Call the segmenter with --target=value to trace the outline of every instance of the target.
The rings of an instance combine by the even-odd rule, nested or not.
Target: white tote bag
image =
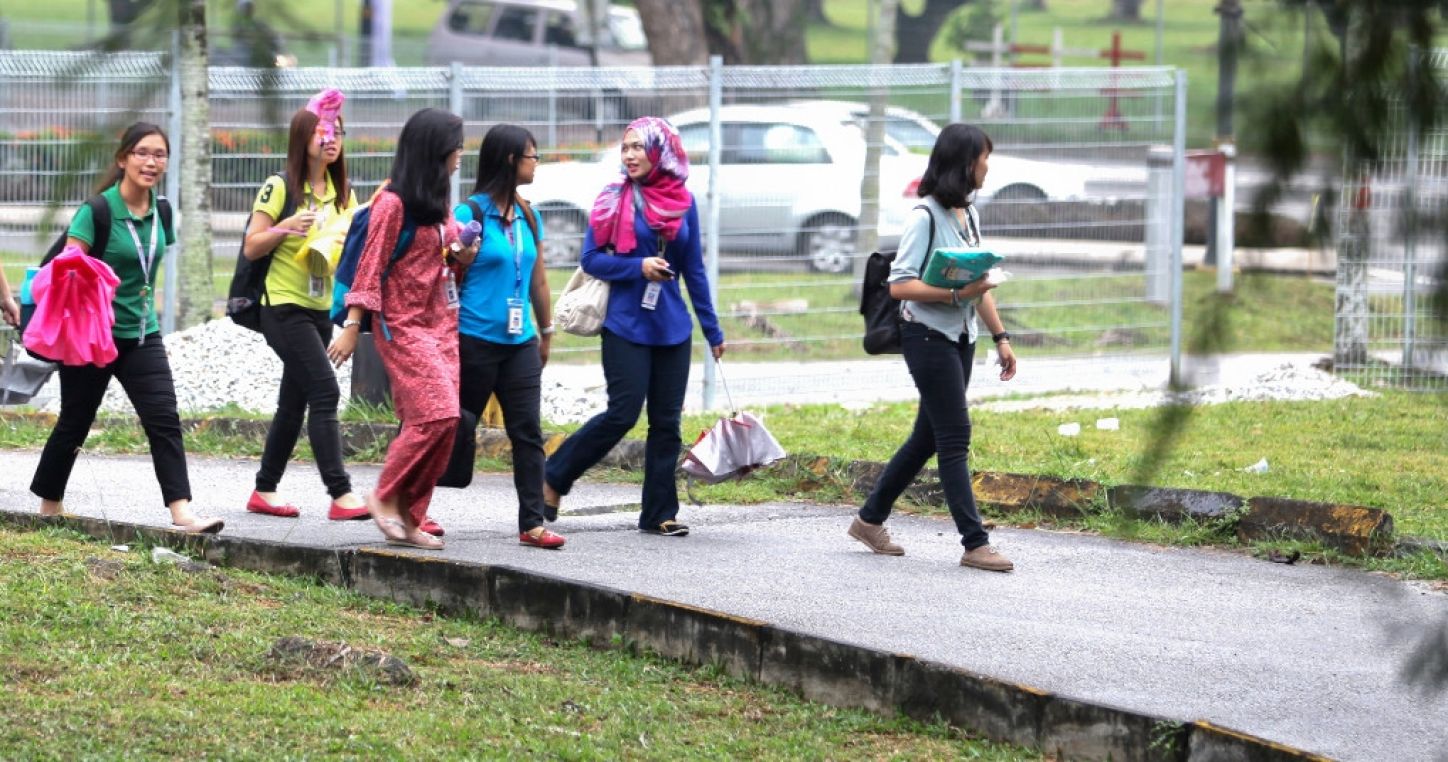
[[[570,334],[587,337],[599,335],[606,316],[610,291],[610,282],[589,276],[580,266],[574,272],[554,306],[554,324],[560,329]]]

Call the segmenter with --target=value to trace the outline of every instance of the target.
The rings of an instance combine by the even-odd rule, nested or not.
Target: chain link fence
[[[867,358],[859,347],[858,269],[871,240],[891,248],[918,197],[915,190],[939,128],[952,120],[978,123],[995,141],[986,185],[978,197],[986,245],[1004,255],[1014,279],[995,293],[1022,359],[1059,359],[1050,367],[1090,386],[1089,377],[1112,357],[1133,356],[1164,369],[1179,334],[1179,288],[1184,130],[1184,75],[1172,69],[970,69],[959,65],[707,67],[605,68],[298,68],[271,70],[213,66],[210,75],[215,293],[223,295],[251,199],[267,176],[283,168],[287,120],[318,89],[337,86],[347,94],[345,148],[350,176],[364,200],[389,171],[396,137],[408,115],[427,105],[449,109],[465,118],[467,154],[455,183],[459,197],[473,188],[477,147],[487,129],[500,121],[521,124],[534,134],[544,161],[525,192],[542,216],[555,289],[576,263],[592,198],[618,172],[617,145],[625,126],[637,114],[664,114],[679,127],[693,169],[689,184],[699,202],[716,299],[730,346],[732,392],[741,398],[806,401],[913,389],[899,357]],[[118,127],[137,117],[172,125],[177,107],[168,59],[159,53],[106,56],[29,51],[0,53],[0,249],[5,264],[29,263],[91,189],[76,179],[106,165]],[[555,343],[555,364],[597,363],[597,341],[565,337]],[[1009,390],[1059,385],[1059,379],[1024,373]],[[703,401],[713,402],[713,375],[699,339],[695,345],[706,379]],[[870,214],[865,187],[878,185],[877,223],[862,223]],[[979,386],[998,385],[991,374],[980,373]]]
[[[1346,178],[1339,210],[1334,363],[1335,370],[1367,385],[1423,391],[1448,391],[1448,321],[1433,312],[1432,297],[1448,274],[1448,156],[1448,128],[1441,124],[1425,132],[1404,106],[1394,114],[1398,127],[1380,144],[1378,156],[1367,177]],[[1423,57],[1428,74],[1448,84],[1448,49]]]

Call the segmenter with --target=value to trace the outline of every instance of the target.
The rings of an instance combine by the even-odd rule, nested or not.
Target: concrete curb
[[[1178,523],[1186,519],[1227,522],[1241,541],[1299,539],[1319,541],[1350,556],[1366,556],[1429,551],[1448,561],[1448,543],[1412,537],[1394,537],[1392,516],[1381,509],[1271,497],[1243,497],[1223,492],[1131,485],[1110,486],[1087,480],[1063,480],[1048,476],[981,471],[972,474],[977,501],[1007,514],[1033,510],[1055,518],[1074,519],[1098,509],[1104,496],[1107,505],[1134,517]],[[865,495],[874,485],[886,464],[873,461],[850,461],[826,456],[795,453],[772,468],[799,478],[802,487],[832,483]],[[384,449],[398,430],[396,424],[342,422],[343,451],[349,456],[362,451]],[[219,417],[182,420],[187,431],[208,431],[264,438],[268,421]],[[601,460],[602,465],[625,469],[642,469],[645,442],[624,439]],[[934,470],[924,470],[905,495],[924,505],[944,507],[944,494]],[[479,427],[479,452],[498,459],[510,456],[510,444],[504,430]],[[562,433],[545,433],[545,451],[551,454],[564,440]],[[53,414],[6,414],[0,415],[54,424]]]
[[[0,509],[0,524],[20,528],[65,527],[114,544],[142,539],[204,556],[215,563],[258,572],[314,576],[365,595],[455,613],[497,618],[516,627],[605,646],[621,641],[635,651],[650,652],[690,665],[717,664],[733,676],[794,691],[808,699],[835,706],[859,707],[889,715],[897,712],[926,722],[940,719],[997,740],[1033,747],[1070,759],[1163,762],[1238,760],[1322,760],[1319,756],[1202,722],[1183,722],[1074,699],[931,662],[794,631],[757,620],[509,567],[468,563],[367,548],[334,550],[232,537],[198,537],[164,529],[74,516],[48,517]]]

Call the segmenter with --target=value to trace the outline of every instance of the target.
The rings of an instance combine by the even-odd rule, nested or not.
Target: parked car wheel
[[[582,244],[586,226],[586,216],[579,210],[571,207],[559,206],[545,206],[537,209],[547,238],[544,245],[544,262],[546,267],[565,267],[576,266],[580,261]]]
[[[990,196],[992,201],[1031,202],[1047,201],[1048,197],[1047,193],[1040,188],[1033,185],[1022,183],[1016,183],[1005,187]]]
[[[805,258],[811,270],[826,273],[841,273],[850,271],[855,253],[856,223],[848,217],[838,214],[825,214],[809,219],[800,235],[797,249],[798,253]]]

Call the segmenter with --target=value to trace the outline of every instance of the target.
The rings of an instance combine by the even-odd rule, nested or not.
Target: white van
[[[448,9],[429,36],[427,62],[431,65],[448,65],[453,62],[478,66],[586,66],[591,65],[586,11],[574,0],[449,0]],[[630,7],[610,6],[606,23],[601,31],[597,62],[603,66],[647,66],[652,64],[638,11]]]

